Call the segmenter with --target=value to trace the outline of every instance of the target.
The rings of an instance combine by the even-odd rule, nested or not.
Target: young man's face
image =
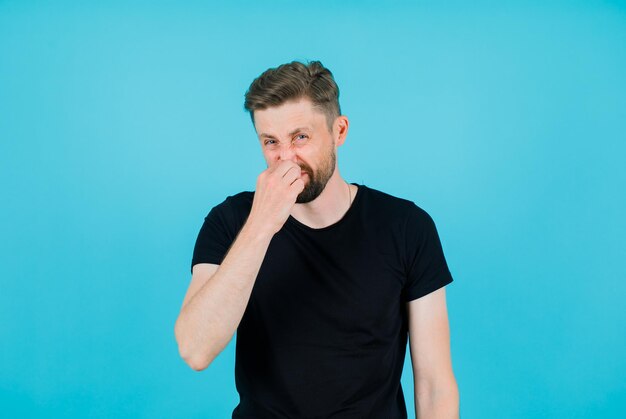
[[[301,203],[310,202],[319,196],[336,169],[336,155],[335,140],[328,127],[326,116],[318,110],[314,109],[309,99],[304,98],[296,101],[291,101],[275,107],[254,111],[255,126],[267,165],[270,166],[284,160],[290,160],[298,164],[301,168],[305,188],[298,196],[296,202]]]

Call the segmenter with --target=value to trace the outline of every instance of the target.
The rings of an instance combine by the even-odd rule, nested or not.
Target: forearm
[[[218,269],[213,275],[183,307],[175,325],[175,332],[181,355],[192,368],[198,370],[205,369],[225,347],[232,338],[242,318],[249,300],[253,286],[273,235],[251,223],[247,222],[241,230]]]
[[[453,378],[446,383],[435,386],[422,386],[416,390],[415,399],[416,418],[420,419],[459,419],[459,394],[456,382]]]

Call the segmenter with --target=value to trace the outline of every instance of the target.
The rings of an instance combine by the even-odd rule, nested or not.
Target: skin
[[[349,126],[348,118],[342,115],[335,118],[329,131],[326,116],[312,106],[307,98],[287,102],[282,105],[254,112],[255,127],[267,169],[258,176],[254,198],[250,215],[221,264],[198,264],[193,267],[192,279],[175,326],[175,334],[182,358],[195,370],[204,370],[226,346],[234,334],[246,308],[255,279],[273,235],[281,229],[289,215],[312,228],[320,228],[333,224],[344,216],[359,188],[347,183],[340,175],[336,158],[337,150],[345,141]],[[409,340],[414,377],[416,417],[421,418],[459,418],[459,395],[451,364],[449,329],[444,287],[421,298],[406,303],[409,322]],[[312,178],[327,182],[321,193],[310,202],[305,196],[312,185]]]
[[[337,152],[337,148],[345,142],[349,125],[348,118],[344,116],[337,117],[332,125],[333,129],[330,133],[325,115],[313,108],[310,100],[302,99],[297,101],[287,102],[281,106],[255,111],[255,126],[265,161],[269,168],[283,161],[292,162],[299,166],[310,167],[316,172],[323,172],[330,158],[329,154]],[[332,224],[340,219],[348,209],[350,196],[354,197],[358,186],[350,185],[351,193],[348,192],[348,184],[341,176],[335,160],[333,171],[322,193],[313,201],[301,204],[295,204],[291,209],[291,215],[299,221],[314,228],[320,228]],[[305,169],[302,178],[306,185],[311,179]]]
[[[445,286],[420,298],[406,303],[409,323],[409,341],[414,383],[415,399],[415,410],[417,418],[459,418],[459,393],[451,362],[449,325],[447,311]]]

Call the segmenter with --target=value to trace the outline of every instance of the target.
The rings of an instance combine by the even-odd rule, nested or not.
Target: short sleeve
[[[221,264],[231,244],[234,239],[232,229],[229,225],[228,206],[226,202],[212,208],[208,215],[206,216],[198,234],[194,247],[191,267],[192,273],[194,264],[202,263]]]
[[[438,233],[434,222],[430,215],[415,205],[413,210],[407,221],[406,228],[407,262],[407,280],[404,291],[405,301],[410,301],[424,296],[452,282],[453,280],[446,261]]]

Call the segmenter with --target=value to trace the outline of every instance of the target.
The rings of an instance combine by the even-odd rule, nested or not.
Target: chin
[[[304,190],[298,196],[295,203],[308,203],[313,201],[319,197],[325,188],[325,185],[321,187],[319,184],[310,185],[306,183]]]

